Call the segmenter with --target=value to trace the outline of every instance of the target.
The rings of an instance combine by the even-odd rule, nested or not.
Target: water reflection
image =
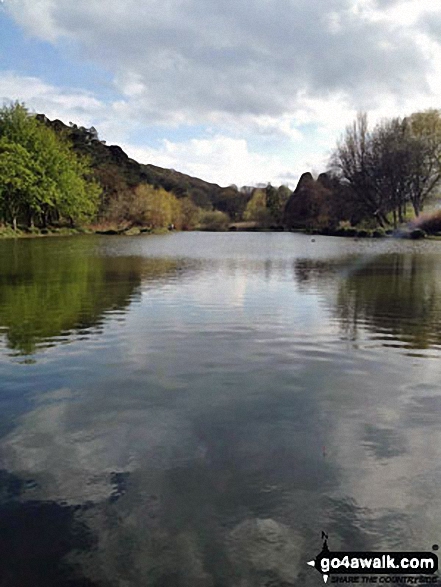
[[[14,287],[36,286],[36,299],[47,300],[45,286],[62,314],[66,294],[55,283],[70,284],[69,266],[83,285],[72,314],[43,336],[39,328],[30,329],[33,351],[50,341],[57,344],[60,331],[78,344],[54,346],[51,360],[24,366],[4,359],[0,391],[1,418],[15,407],[6,427],[0,426],[0,515],[15,554],[8,558],[8,542],[0,542],[0,584],[27,585],[33,573],[33,587],[49,585],[184,587],[312,587],[320,579],[304,563],[319,550],[321,530],[328,531],[332,548],[419,550],[439,541],[441,501],[437,491],[441,478],[439,447],[441,443],[438,360],[424,354],[403,355],[401,344],[428,345],[434,352],[439,314],[438,270],[432,253],[405,250],[379,254],[355,243],[341,252],[338,239],[312,241],[299,235],[250,235],[250,243],[234,252],[243,235],[182,235],[162,239],[73,240],[57,253],[37,252],[33,262],[8,266],[7,306],[14,307]],[[73,337],[77,321],[101,326],[88,331],[87,341]],[[0,321],[10,329],[20,326],[19,312],[8,309]],[[49,537],[38,546],[30,542],[45,527]],[[124,320],[114,325],[111,311],[124,312]],[[37,312],[34,308],[29,322],[39,325]],[[424,329],[409,328],[420,320]],[[53,569],[45,580],[45,565]],[[37,528],[27,530],[33,518]],[[15,562],[20,553],[22,569]]]
[[[380,345],[408,349],[427,349],[440,347],[441,341],[441,269],[436,255],[416,253],[410,254],[397,253],[366,257],[347,256],[333,260],[307,259],[299,259],[295,261],[294,272],[299,284],[305,288],[318,286],[318,289],[329,288],[327,293],[334,292],[335,298],[331,303],[335,305],[335,313],[339,320],[342,328],[349,339],[357,341],[366,329],[370,334],[370,340],[379,341]]]
[[[2,585],[22,587],[33,587],[37,585],[44,585],[48,587],[57,587],[62,584],[74,587],[92,587],[93,583],[86,579],[82,573],[78,573],[76,566],[64,559],[72,552],[90,552],[95,546],[95,541],[89,528],[77,519],[79,509],[48,501],[21,501],[20,497],[25,484],[22,479],[0,469],[1,492],[0,497],[0,533],[1,537],[0,580]]]
[[[93,241],[87,249],[84,240],[66,239],[56,239],[57,243],[20,241],[8,241],[2,244],[2,269],[0,275],[0,331],[4,332],[8,347],[20,355],[31,355],[39,348],[67,342],[75,334],[83,335],[92,327],[100,326],[106,313],[116,313],[124,311],[139,291],[141,283],[160,279],[177,271],[178,263],[170,259],[148,259],[140,257],[106,256],[94,254]]]
[[[345,328],[354,333],[358,323],[364,323],[369,330],[375,334],[375,338],[382,340],[384,345],[389,344],[394,345],[396,340],[408,349],[427,349],[441,344],[441,274],[438,260],[435,256],[412,254],[414,255],[385,255],[376,259],[373,263],[350,274],[341,286],[338,295],[338,312],[341,317]]]

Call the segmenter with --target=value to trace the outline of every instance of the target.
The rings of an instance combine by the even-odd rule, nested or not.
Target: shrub
[[[414,240],[417,240],[422,239],[426,237],[426,232],[423,230],[419,228],[412,230],[409,235],[410,238]]]
[[[202,212],[200,219],[200,228],[204,230],[215,231],[222,231],[227,230],[230,220],[227,214],[217,210],[212,211]]]

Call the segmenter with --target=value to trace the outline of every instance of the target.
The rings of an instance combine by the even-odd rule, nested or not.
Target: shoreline
[[[67,227],[56,227],[44,229],[20,229],[16,232],[10,226],[0,227],[0,239],[26,239],[50,237],[95,235],[108,236],[135,236],[168,234],[172,232],[222,232],[226,233],[249,232],[272,232],[277,233],[284,232],[304,234],[311,237],[320,236],[362,239],[374,239],[401,238],[407,240],[441,240],[441,234],[428,234],[419,229],[407,230],[389,230],[375,229],[369,230],[352,228],[332,229],[316,229],[296,228],[286,229],[282,227],[242,226],[238,223],[234,223],[224,230],[216,230],[199,227],[189,231],[178,231],[165,228],[155,229],[144,227],[132,227],[126,228],[106,227],[93,228],[89,226],[71,228]]]

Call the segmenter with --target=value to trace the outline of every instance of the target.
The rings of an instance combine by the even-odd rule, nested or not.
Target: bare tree
[[[372,133],[371,139],[372,143],[372,164],[375,181],[376,189],[381,195],[381,200],[386,210],[392,212],[393,224],[397,228],[397,221],[403,222],[409,197],[410,173],[412,162],[412,147],[408,131],[408,123],[400,118],[394,118],[382,122],[377,125]]]
[[[331,166],[341,181],[349,184],[366,217],[376,217],[380,225],[391,224],[388,216],[392,216],[394,226],[404,221],[407,205],[411,203],[416,215],[420,213],[425,202],[441,181],[441,116],[439,111],[432,110],[414,114],[406,118],[394,118],[382,121],[372,131],[368,131],[367,114],[358,114],[354,123],[346,129],[346,134],[338,144],[331,160]]]
[[[388,211],[387,199],[379,181],[375,160],[379,157],[375,147],[377,146],[368,130],[367,113],[359,113],[353,124],[347,127],[346,132],[342,140],[338,142],[337,147],[331,158],[331,169],[343,182],[349,184],[357,198],[359,204],[363,209],[366,215],[374,217],[383,225],[388,223],[386,215]]]

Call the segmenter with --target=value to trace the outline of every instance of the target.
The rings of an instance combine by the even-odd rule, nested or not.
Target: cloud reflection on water
[[[6,363],[6,373],[22,369],[22,380],[40,369],[48,375],[31,406],[21,414],[0,441],[0,466],[21,483],[17,496],[5,495],[3,507],[13,502],[51,504],[74,511],[71,527],[80,522],[92,535],[95,546],[86,552],[71,552],[64,562],[75,563],[87,580],[108,585],[262,585],[271,580],[276,584],[312,585],[316,579],[291,562],[316,553],[321,529],[329,531],[333,548],[427,548],[435,542],[441,504],[435,490],[440,478],[436,415],[439,410],[437,361],[424,355],[408,357],[402,342],[437,353],[433,332],[438,315],[437,265],[429,254],[420,258],[414,251],[378,256],[369,253],[369,263],[349,272],[352,257],[317,248],[303,256],[309,245],[300,235],[289,241],[282,234],[270,258],[254,250],[239,261],[222,261],[218,256],[219,239],[212,259],[197,258],[159,263],[127,253],[139,249],[141,241],[120,241],[123,253],[117,262],[109,261],[115,280],[129,271],[141,294],[125,309],[124,328],[115,329],[104,319],[102,332],[83,341],[75,354],[52,350],[57,377],[51,380],[49,366]],[[300,256],[283,248],[298,241]],[[200,235],[208,257],[210,235]],[[255,563],[264,551],[267,566]],[[388,345],[391,339],[400,343],[397,349]],[[166,268],[152,274],[151,267]]]

